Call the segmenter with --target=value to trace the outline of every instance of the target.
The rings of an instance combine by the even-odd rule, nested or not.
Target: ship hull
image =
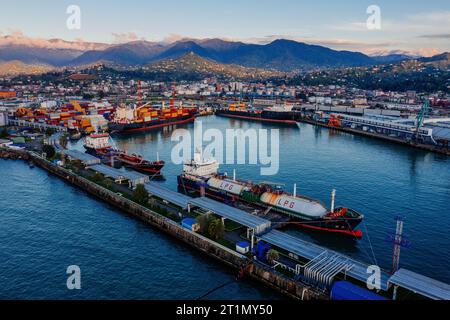
[[[355,230],[358,225],[362,222],[362,216],[355,218],[343,218],[329,219],[325,218],[313,219],[307,219],[302,216],[290,214],[274,207],[271,210],[282,214],[290,216],[290,223],[296,226],[309,229],[352,236],[359,238],[363,235],[359,230]],[[263,203],[249,202],[239,196],[229,194],[212,188],[202,181],[195,181],[182,176],[178,176],[178,192],[194,197],[206,196],[207,197],[217,201],[223,202],[229,205],[233,205],[237,201],[244,202],[261,208],[266,209],[269,207]]]
[[[296,114],[293,112],[287,112],[265,111],[258,113],[247,111],[239,111],[221,110],[217,110],[215,115],[224,117],[241,119],[245,120],[262,122],[282,124],[289,125],[297,125]]]
[[[112,133],[121,134],[129,134],[149,131],[157,129],[168,126],[175,125],[190,123],[195,121],[195,115],[190,114],[185,116],[179,117],[172,119],[157,120],[149,122],[124,124],[118,123],[113,123],[113,122],[109,124],[109,129]]]
[[[137,164],[133,164],[122,162],[125,167],[130,168],[141,173],[155,175],[160,175],[162,170],[165,164],[161,163],[143,164],[144,165]]]

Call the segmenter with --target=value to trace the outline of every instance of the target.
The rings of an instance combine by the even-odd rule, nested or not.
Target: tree
[[[49,145],[44,145],[43,147],[43,151],[46,155],[48,160],[49,159],[52,159],[56,154],[55,148],[53,146]]]
[[[8,137],[8,133],[6,128],[4,128],[0,133],[0,138],[4,138]]]
[[[92,178],[93,181],[97,183],[101,183],[104,179],[104,175],[98,172],[95,172],[95,173]]]
[[[204,235],[208,233],[209,231],[209,226],[211,222],[214,218],[209,214],[204,214],[206,215],[201,215],[196,218],[196,220],[200,227],[200,233],[204,234]]]
[[[209,234],[212,239],[217,240],[223,237],[224,233],[224,226],[221,219],[216,219],[212,221],[211,221],[209,225],[208,230]]]
[[[138,203],[142,205],[148,204],[147,203],[149,198],[149,194],[144,185],[142,184],[138,184],[133,192],[133,199]]]
[[[45,131],[45,133],[47,136],[51,136],[52,135],[56,132],[55,129],[49,128],[48,127]]]
[[[272,249],[267,252],[266,258],[269,263],[273,263],[275,261],[279,259],[279,254],[276,250]]]
[[[68,140],[66,135],[62,135],[59,140],[60,145],[64,148],[68,147],[67,146]]]

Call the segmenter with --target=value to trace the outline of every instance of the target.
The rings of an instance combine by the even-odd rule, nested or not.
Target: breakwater
[[[1,149],[0,154],[12,159],[24,159],[32,162],[36,165],[69,183],[76,186],[95,197],[162,231],[203,253],[236,270],[245,271],[245,276],[250,277],[283,294],[292,299],[303,299],[307,300],[316,299],[328,299],[328,296],[316,291],[314,288],[308,287],[287,278],[273,270],[248,259],[248,258],[207,238],[183,228],[175,222],[161,215],[96,184],[62,167],[58,166],[31,152],[17,150]]]

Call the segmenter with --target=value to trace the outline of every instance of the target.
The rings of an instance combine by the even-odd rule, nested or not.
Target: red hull
[[[139,132],[144,132],[163,127],[168,126],[193,122],[195,121],[195,116],[192,116],[194,117],[184,120],[176,121],[162,124],[151,126],[145,126],[141,128],[131,129],[127,129],[119,133],[123,134]]]

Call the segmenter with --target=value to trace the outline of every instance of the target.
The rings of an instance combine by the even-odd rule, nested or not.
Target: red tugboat
[[[162,170],[165,165],[165,162],[158,159],[157,161],[151,161],[144,159],[139,155],[133,154],[130,155],[126,152],[119,150],[113,146],[113,142],[109,134],[104,133],[100,134],[92,134],[85,138],[84,145],[86,152],[97,157],[101,158],[103,163],[112,167],[123,166],[145,174],[156,175],[160,175]]]

